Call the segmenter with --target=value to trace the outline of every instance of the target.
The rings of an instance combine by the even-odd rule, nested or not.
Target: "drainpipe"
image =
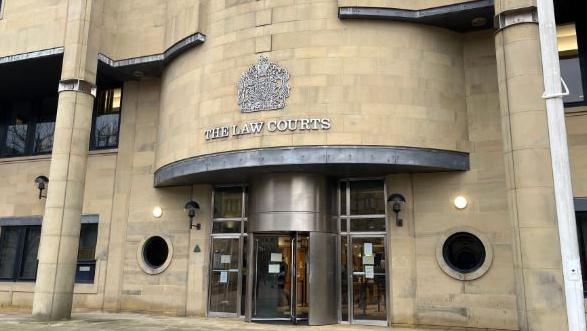
[[[562,92],[556,33],[553,0],[537,0],[537,7],[545,92],[543,96],[546,102],[554,188],[563,271],[568,324],[569,331],[582,331],[586,330],[583,290],[573,198],[568,151],[563,98],[569,91]]]

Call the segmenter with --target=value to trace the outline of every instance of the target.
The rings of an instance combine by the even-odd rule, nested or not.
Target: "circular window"
[[[443,256],[446,263],[458,272],[465,273],[469,273],[477,270],[481,267],[485,260],[486,253],[485,248],[480,239],[471,233],[463,232],[459,232],[452,235],[444,242],[443,249]]]
[[[461,280],[472,280],[481,277],[489,268],[491,264],[493,256],[492,249],[486,237],[472,229],[459,229],[450,231],[444,234],[437,247],[437,260],[442,270],[452,277]]]
[[[137,259],[142,270],[150,274],[157,274],[162,272],[167,268],[171,261],[172,252],[172,248],[170,240],[163,236],[152,236],[144,240],[139,247],[137,254]]]

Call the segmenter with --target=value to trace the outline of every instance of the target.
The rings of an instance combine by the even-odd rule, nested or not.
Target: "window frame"
[[[124,95],[124,89],[122,84],[118,85],[103,87],[98,87],[97,91],[96,98],[94,98],[92,114],[92,120],[91,127],[90,136],[89,151],[95,151],[117,149],[120,143],[120,132],[122,120],[123,105]],[[117,135],[116,146],[103,146],[105,147],[96,146],[95,142],[96,126],[96,121],[98,117],[98,97],[101,92],[108,90],[112,90],[114,89],[121,89],[121,94],[120,99],[121,101],[120,108],[118,112],[118,129],[116,135]]]
[[[87,223],[82,222],[81,227],[90,225],[92,226],[96,226],[96,243],[94,247],[94,255],[92,259],[87,259],[81,258],[80,260],[79,254],[80,248],[78,244],[78,254],[76,267],[75,278],[75,283],[86,284],[93,284],[95,280],[95,276],[96,260],[95,253],[98,242],[99,223],[95,222],[85,222]],[[90,267],[90,271],[92,274],[91,280],[84,280],[79,278],[80,267]],[[80,243],[82,238],[82,228],[80,228]]]
[[[11,277],[0,277],[0,281],[25,282],[35,282],[38,269],[38,251],[36,252],[37,258],[37,265],[35,269],[35,277],[31,278],[21,277],[20,275],[22,271],[23,259],[25,255],[24,253],[27,234],[31,229],[36,229],[41,230],[41,225],[22,225],[20,226],[13,226],[13,228],[17,228],[18,233],[17,248],[15,257],[13,261],[13,269]],[[0,228],[0,240],[2,240],[4,231]]]
[[[582,83],[583,95],[584,96],[583,101],[575,102],[564,102],[564,107],[567,108],[578,107],[583,106],[587,106],[587,25],[581,20],[573,20],[575,21],[557,23],[557,27],[558,26],[569,24],[574,24],[577,40],[577,57],[579,61],[580,73]],[[559,52],[559,61],[563,59],[574,58],[574,56],[561,56]]]
[[[32,156],[50,155],[52,151],[40,152],[35,152],[35,137],[37,130],[37,125],[40,123],[54,123],[53,134],[54,139],[56,122],[58,101],[58,95],[30,100],[24,100],[30,103],[30,106],[26,113],[25,117],[27,121],[27,132],[25,140],[24,152],[20,154],[9,153],[5,150],[8,137],[8,127],[15,124],[13,124],[15,116],[14,107],[12,103],[6,101],[0,103],[0,159],[5,158],[10,158]],[[53,122],[44,122],[40,121],[41,116],[43,109],[44,101],[49,100],[55,98],[55,118]],[[1,111],[4,108],[11,111]],[[7,108],[9,104],[11,108]]]
[[[587,214],[587,198],[574,198],[574,204],[576,223],[577,236],[578,242],[579,252],[579,256],[581,267],[583,285],[587,283],[587,276],[584,271],[587,270],[587,253],[583,248],[582,243],[586,241],[587,239],[583,237],[583,227],[587,227],[587,222],[580,222],[578,217],[577,217],[579,213],[583,213]],[[584,298],[587,298],[587,287],[584,286]]]
[[[385,178],[381,177],[367,177],[365,178],[350,178],[339,180],[337,188],[338,194],[337,204],[338,208],[337,222],[338,232],[341,235],[353,235],[357,234],[364,235],[385,235],[389,227],[387,216],[387,203],[386,199],[387,195],[387,188],[385,182]],[[360,182],[361,181],[381,181],[383,192],[383,201],[384,209],[383,214],[351,214],[351,182]],[[369,231],[351,231],[351,224],[352,220],[359,220],[362,219],[384,219],[385,230]],[[343,194],[345,199],[345,211],[342,210],[342,202]],[[346,225],[346,230],[343,230],[341,225],[344,220]]]
[[[212,213],[211,224],[211,231],[210,229],[211,236],[225,235],[243,236],[247,236],[247,231],[248,212],[247,208],[248,194],[248,184],[236,184],[234,185],[221,185],[215,186],[213,192],[211,209]],[[241,189],[241,217],[231,217],[227,218],[223,217],[215,217],[215,206],[217,191],[218,189],[227,188],[237,188],[237,187]],[[222,222],[229,222],[232,221],[239,222],[240,227],[240,231],[236,232],[214,232],[214,224]]]
[[[18,250],[14,262],[15,266],[13,270],[13,277],[0,277],[0,282],[36,282],[36,270],[34,279],[23,278],[18,276],[21,271],[25,240],[27,231],[23,231],[22,228],[31,228],[38,227],[42,232],[42,217],[36,216],[30,216],[28,217],[4,217],[0,218],[0,241],[2,237],[3,228],[19,228]],[[94,255],[93,259],[79,259],[79,247],[78,250],[78,257],[76,267],[75,284],[95,284],[95,269],[97,264],[96,255],[96,250],[98,243],[100,229],[99,222],[99,215],[93,214],[81,215],[81,226],[88,225],[96,225],[96,243],[94,249]],[[78,280],[78,272],[80,266],[90,266],[92,269],[92,280]],[[39,243],[38,247],[40,248],[40,242],[41,238],[39,236]],[[37,252],[37,266],[38,264],[38,250]],[[80,240],[81,238],[81,227],[80,229]]]

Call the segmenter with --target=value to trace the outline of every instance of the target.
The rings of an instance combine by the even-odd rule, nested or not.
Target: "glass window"
[[[24,103],[20,103],[15,105],[12,111],[12,117],[9,121],[7,128],[5,148],[5,153],[12,156],[25,155],[26,151],[29,125],[29,111],[28,104]]]
[[[41,226],[5,226],[0,229],[0,279],[18,281],[34,281],[36,277],[38,262],[38,252],[41,234]],[[76,272],[76,282],[93,282],[95,271],[95,250],[97,235],[97,224],[82,224],[80,235],[80,240],[78,254],[78,266]]]
[[[360,219],[351,219],[351,232],[382,232],[386,231],[385,222],[385,218],[362,218]]]
[[[78,252],[78,260],[76,272],[76,282],[81,283],[93,283],[95,275],[95,268],[96,264],[95,257],[95,250],[97,241],[98,225],[97,223],[81,224],[79,245]]]
[[[567,24],[557,26],[557,38],[560,63],[561,75],[568,87],[570,94],[562,99],[566,103],[575,103],[584,101],[584,97],[583,84],[581,74],[581,68],[579,58],[577,36],[575,24]]]
[[[351,215],[374,215],[378,214],[380,215],[385,214],[385,202],[383,181],[379,180],[366,180],[364,181],[353,181],[349,182],[350,186],[350,211]]]
[[[16,258],[18,254],[19,229],[15,227],[3,227],[0,231],[0,278],[4,279],[13,278],[14,276],[14,270]]]
[[[213,224],[213,233],[240,233],[241,231],[241,221],[230,220],[228,221],[214,221]]]
[[[340,189],[340,209],[339,213],[343,215],[347,215],[347,182],[341,182]]]
[[[91,145],[91,149],[116,148],[118,145],[120,114],[121,110],[122,88],[114,88],[110,89],[99,90],[94,105],[94,122],[92,130]]]
[[[57,96],[40,99],[8,102],[0,106],[0,118],[0,151],[0,155],[9,157],[41,154],[50,153],[52,149],[57,107]]]
[[[461,273],[470,273],[479,269],[485,261],[486,255],[485,247],[480,239],[476,236],[467,232],[459,232],[450,236],[443,245],[443,257],[446,263],[454,270]]]
[[[41,233],[41,228],[38,226],[26,228],[24,239],[24,243],[21,267],[20,268],[19,279],[35,280],[36,276],[37,268],[37,256]]]
[[[246,186],[215,187],[213,202],[212,239],[213,256],[211,265],[209,301],[208,302],[209,311],[213,314],[227,314],[244,315],[246,292],[247,266],[246,254],[247,250],[247,227],[246,208],[248,197]],[[237,291],[240,285],[241,292]]]
[[[577,230],[579,242],[579,250],[582,268],[583,286],[585,297],[587,297],[587,243],[587,211],[581,211],[577,212],[576,211]]]
[[[385,205],[386,201],[385,196],[383,180],[346,180],[340,182],[340,200],[341,210],[339,215],[340,221],[340,233],[351,232],[385,232],[386,228]]]
[[[82,224],[80,232],[80,237],[78,253],[78,260],[95,260],[95,250],[97,239],[98,225],[96,222],[91,224]]]
[[[49,153],[52,151],[56,118],[57,104],[57,97],[43,100],[41,109],[35,128],[35,134],[33,144],[33,153],[36,154]]]
[[[216,189],[214,197],[214,218],[242,218],[243,198],[243,187],[220,187]]]
[[[3,227],[0,230],[0,278],[7,280],[35,280],[37,268],[37,256],[40,237],[40,226],[16,226],[12,227]]]

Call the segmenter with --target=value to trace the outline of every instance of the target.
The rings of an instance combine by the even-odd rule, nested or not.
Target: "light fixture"
[[[467,207],[468,203],[467,199],[463,196],[458,195],[454,200],[454,206],[458,209],[464,209]]]
[[[36,177],[34,181],[39,191],[39,199],[43,198],[47,198],[47,196],[45,195],[43,195],[43,191],[47,188],[47,183],[48,185],[49,179],[45,176],[41,176],[43,175]]]
[[[472,18],[471,25],[474,27],[481,27],[486,25],[488,21],[487,18],[483,17],[477,17],[473,19]]]
[[[159,218],[163,215],[163,211],[161,207],[157,206],[153,208],[152,213],[153,217],[158,218]]]
[[[403,227],[403,219],[399,217],[399,214],[402,208],[402,207],[406,202],[406,200],[404,196],[398,193],[393,193],[395,194],[392,194],[388,197],[387,202],[391,204],[393,212],[397,213],[396,214],[396,225],[401,227],[402,225]]]
[[[187,202],[184,208],[190,220],[190,229],[194,227],[198,230],[202,229],[201,228],[201,224],[199,223],[195,224],[194,226],[193,221],[193,220],[196,216],[197,212],[200,208],[198,203],[192,200],[192,201]]]

